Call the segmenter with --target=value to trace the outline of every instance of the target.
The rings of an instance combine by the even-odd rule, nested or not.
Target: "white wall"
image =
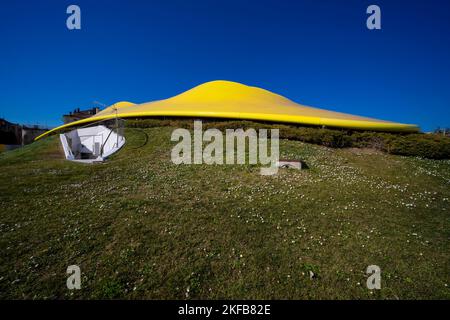
[[[97,126],[77,129],[69,132],[64,135],[60,135],[61,142],[67,159],[71,160],[80,158],[80,153],[91,153],[95,159],[95,156],[101,160],[111,155],[123,146],[125,142],[125,138],[122,136],[102,125]],[[100,154],[102,145],[104,153]]]

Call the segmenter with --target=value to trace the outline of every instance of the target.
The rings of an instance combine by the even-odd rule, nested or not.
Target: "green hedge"
[[[357,148],[371,148],[392,154],[408,156],[416,156],[424,158],[437,159],[450,159],[450,138],[442,135],[434,134],[399,134],[379,132],[363,131],[356,131],[309,127],[302,127],[291,125],[280,124],[280,125],[248,121],[222,120],[224,121],[203,120],[203,129],[216,128],[220,130],[244,128],[243,129],[253,128],[257,130],[262,128],[273,129],[278,128],[280,131],[280,138],[294,140],[336,148],[356,147]],[[193,119],[180,119],[173,118],[169,119],[139,119],[126,121],[126,127],[143,128],[169,126],[180,128],[193,129]]]

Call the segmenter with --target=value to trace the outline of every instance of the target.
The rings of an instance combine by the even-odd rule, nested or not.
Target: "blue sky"
[[[123,100],[139,103],[170,97],[203,82],[220,79],[235,81],[264,88],[283,95],[297,102],[322,108],[394,121],[419,124],[424,132],[440,126],[450,126],[450,1],[424,1],[391,0],[387,1],[340,0],[306,1],[226,0],[140,1],[136,0],[118,1],[104,0],[88,1],[38,0],[1,2],[0,10],[0,116],[14,122],[36,123],[54,126],[61,123],[61,115],[75,108],[90,108],[95,100],[108,104]],[[371,31],[366,28],[366,8],[371,4],[379,4],[382,14],[382,30]],[[66,7],[75,3],[81,7],[82,30],[69,31],[66,27]]]

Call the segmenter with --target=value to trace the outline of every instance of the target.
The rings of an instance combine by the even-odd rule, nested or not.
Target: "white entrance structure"
[[[73,161],[90,163],[103,161],[108,157],[119,150],[125,143],[125,137],[116,130],[116,132],[103,125],[98,125],[96,126],[76,129],[60,135],[60,140],[63,147],[66,159]]]

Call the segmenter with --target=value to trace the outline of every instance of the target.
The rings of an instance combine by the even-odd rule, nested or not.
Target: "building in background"
[[[85,119],[97,114],[100,110],[97,106],[93,108],[85,110],[80,110],[80,108],[78,108],[68,114],[63,115],[63,119],[62,119],[64,123],[65,124],[80,120]]]
[[[32,143],[36,137],[47,131],[49,128],[36,125],[25,125],[15,124],[8,121],[0,118],[0,151],[10,150],[28,144]]]
[[[448,128],[437,128],[434,132],[435,134],[439,134],[445,136],[450,137],[450,127]]]

